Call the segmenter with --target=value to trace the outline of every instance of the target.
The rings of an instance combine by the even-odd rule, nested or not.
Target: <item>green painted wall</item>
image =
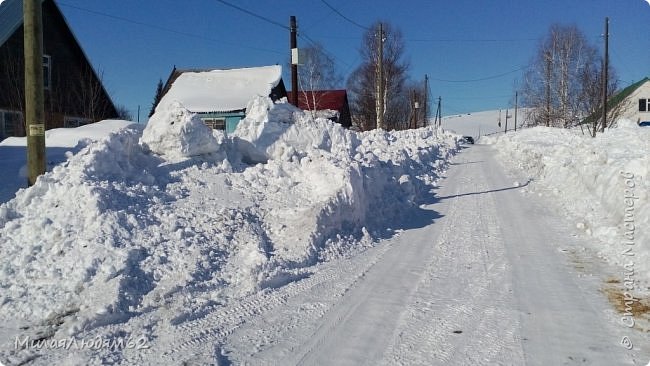
[[[217,112],[203,113],[199,113],[199,117],[202,119],[215,118],[225,118],[226,122],[226,135],[234,132],[239,122],[245,117],[245,113],[242,111],[237,111],[235,112]]]

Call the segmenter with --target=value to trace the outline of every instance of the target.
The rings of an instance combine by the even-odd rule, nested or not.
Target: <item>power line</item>
[[[283,52],[267,49],[248,46],[245,46],[240,43],[229,42],[212,38],[197,34],[185,32],[163,27],[153,24],[143,22],[115,15],[105,13],[65,3],[66,2],[56,1],[59,5],[88,13],[129,23],[174,34],[200,39],[241,48],[279,54],[283,54]]]
[[[333,60],[333,61],[344,64],[349,68],[353,67],[352,66],[352,65],[346,62],[341,60],[332,53],[325,49],[325,48],[322,44],[322,43],[314,41],[314,40],[303,32],[301,34],[299,31],[298,36],[299,37],[305,40],[310,44],[315,47],[315,46],[319,45],[324,54]]]
[[[362,25],[349,18],[344,15],[338,10],[331,5],[326,1],[325,0],[321,0],[324,4],[342,18],[349,22],[350,23],[364,30],[370,30],[370,28]]]
[[[230,3],[223,0],[214,0],[216,1],[244,13],[264,21],[271,24],[279,27],[285,30],[291,30],[287,26],[275,21],[258,14],[254,13],[250,11],[233,4]]]
[[[458,43],[462,42],[471,43],[489,43],[512,42],[521,42],[540,41],[542,38],[532,38],[510,39],[455,39],[451,38],[447,39],[436,39],[432,38],[430,39],[424,38],[420,39],[406,38],[405,41],[414,42],[451,42]]]
[[[441,82],[458,83],[465,83],[482,81],[494,79],[502,77],[516,72],[524,70],[528,68],[528,66],[524,66],[501,74],[480,78],[475,79],[457,80],[439,79],[435,78],[431,78],[429,79],[437,81]]]

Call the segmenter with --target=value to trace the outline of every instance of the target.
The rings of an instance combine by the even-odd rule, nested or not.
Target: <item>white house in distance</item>
[[[174,68],[163,89],[163,95],[158,104],[164,106],[175,101],[181,102],[186,109],[196,114],[210,127],[228,132],[233,132],[240,120],[244,118],[248,102],[258,96],[269,96],[274,102],[288,95],[282,79],[282,69],[280,65],[269,66],[233,69],[205,69],[179,70]]]
[[[639,124],[650,125],[650,78],[647,77],[629,86],[610,99],[608,108],[616,113],[618,118],[625,118],[630,120]]]

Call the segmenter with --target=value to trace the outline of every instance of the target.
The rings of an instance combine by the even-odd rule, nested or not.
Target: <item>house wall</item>
[[[202,113],[198,113],[199,117],[203,120],[214,118],[225,118],[225,131],[227,135],[234,132],[238,124],[245,116],[245,111],[235,111],[233,112],[222,112]]]
[[[52,0],[45,0],[43,4],[43,54],[49,56],[50,64],[49,75],[43,75],[49,79],[49,88],[45,88],[45,121],[46,129],[64,127],[66,119],[73,119],[93,122],[104,119],[117,117],[116,109],[64,20],[63,16]],[[0,48],[0,110],[24,112],[24,48],[23,29],[21,25]],[[13,128],[15,136],[25,136],[24,121],[20,121],[20,125]],[[2,136],[3,128],[0,128],[0,139],[8,136]]]
[[[622,108],[620,112],[620,117],[625,118],[637,123],[641,122],[650,121],[650,108],[646,108],[645,112],[639,111],[639,99],[643,99],[650,100],[650,81],[647,81],[638,88],[622,102]]]

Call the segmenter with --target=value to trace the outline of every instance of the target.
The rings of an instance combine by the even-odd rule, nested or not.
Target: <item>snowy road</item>
[[[609,365],[632,364],[628,352],[618,344],[620,335],[607,302],[598,290],[598,282],[583,276],[564,252],[581,244],[557,216],[518,190],[495,161],[490,147],[477,145],[456,156],[436,195],[438,200],[408,220],[414,228],[405,231],[360,256],[335,264],[326,264],[302,285],[291,285],[272,295],[286,294],[282,306],[259,308],[228,336],[217,350],[220,359],[235,364],[302,365],[359,365],[363,364],[444,365],[492,364],[513,365]],[[206,346],[199,338],[193,355]]]

